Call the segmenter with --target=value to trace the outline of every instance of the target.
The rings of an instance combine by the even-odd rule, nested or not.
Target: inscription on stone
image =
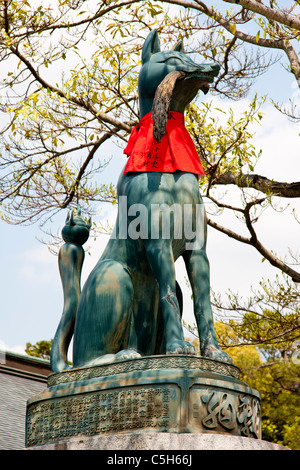
[[[56,441],[65,438],[83,434],[84,435],[106,434],[110,433],[143,429],[162,431],[173,428],[175,432],[178,426],[177,413],[180,397],[180,392],[178,386],[171,386],[133,387],[96,392],[41,402],[30,407],[27,414],[27,446]]]

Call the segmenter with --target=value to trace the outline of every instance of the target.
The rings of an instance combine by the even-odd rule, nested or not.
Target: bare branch
[[[108,133],[104,134],[101,139],[100,139],[96,142],[91,150],[88,155],[80,169],[77,176],[75,180],[72,188],[68,196],[65,200],[61,205],[62,208],[66,208],[74,198],[76,191],[77,188],[89,164],[94,157],[94,156],[96,152],[103,143],[111,137],[112,133]]]
[[[299,17],[290,15],[290,14],[283,12],[285,11],[276,10],[265,5],[264,5],[262,1],[252,0],[223,0],[227,3],[237,4],[253,12],[258,13],[268,19],[273,20],[294,29],[300,30],[300,21]]]
[[[263,193],[280,197],[289,198],[295,198],[300,197],[300,182],[287,183],[285,182],[279,182],[272,180],[260,175],[255,174],[251,174],[247,175],[243,174],[236,176],[230,171],[227,172],[217,177],[215,184],[223,185],[234,184],[241,188],[253,188]]]
[[[212,227],[232,238],[238,241],[252,246],[266,259],[270,262],[270,264],[283,272],[290,276],[294,282],[300,282],[300,273],[291,268],[263,246],[258,239],[251,222],[249,214],[250,207],[247,208],[248,213],[248,217],[245,213],[245,217],[247,217],[247,227],[251,235],[252,236],[248,238],[236,233],[231,230],[227,228],[222,226],[214,221],[208,218],[207,223]]]

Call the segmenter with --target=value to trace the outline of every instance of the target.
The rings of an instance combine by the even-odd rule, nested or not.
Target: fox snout
[[[215,63],[205,64],[198,64],[194,62],[191,58],[182,52],[176,51],[167,51],[165,52],[160,52],[152,56],[150,60],[151,66],[149,67],[153,67],[156,63],[156,67],[161,66],[161,72],[164,76],[163,78],[169,73],[173,71],[177,71],[184,72],[187,77],[193,75],[203,75],[209,82],[213,81],[213,78],[218,75],[220,68],[219,64]]]

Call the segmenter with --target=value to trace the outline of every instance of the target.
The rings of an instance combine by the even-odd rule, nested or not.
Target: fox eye
[[[178,65],[178,63],[180,63],[184,64],[184,61],[179,57],[169,57],[165,59],[164,62],[165,63],[171,64]]]
[[[178,65],[179,63],[184,64],[184,61],[180,58],[171,58],[166,61],[171,64]]]
[[[174,54],[163,57],[161,57],[160,60],[157,60],[158,63],[166,63],[172,65],[177,65],[180,63],[185,64],[184,57],[181,57],[179,54],[173,55]]]

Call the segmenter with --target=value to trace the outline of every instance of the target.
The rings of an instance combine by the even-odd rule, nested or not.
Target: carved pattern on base
[[[238,434],[246,437],[261,438],[260,415],[260,402],[257,398],[240,394],[236,394],[220,391],[216,391],[212,389],[208,389],[198,393],[198,400],[192,400],[193,418],[199,418],[199,409],[201,406],[200,400],[205,405],[205,410],[202,410],[201,417],[201,423],[203,427],[211,430],[215,430],[220,427],[227,431],[239,430]]]
[[[170,369],[177,368],[181,369],[202,370],[224,375],[238,379],[240,378],[240,371],[237,366],[223,362],[217,361],[196,356],[166,355],[161,356],[151,356],[123,361],[97,366],[70,370],[56,374],[50,375],[48,379],[48,387],[65,383],[86,380],[93,378],[109,376],[136,371],[160,369]]]

